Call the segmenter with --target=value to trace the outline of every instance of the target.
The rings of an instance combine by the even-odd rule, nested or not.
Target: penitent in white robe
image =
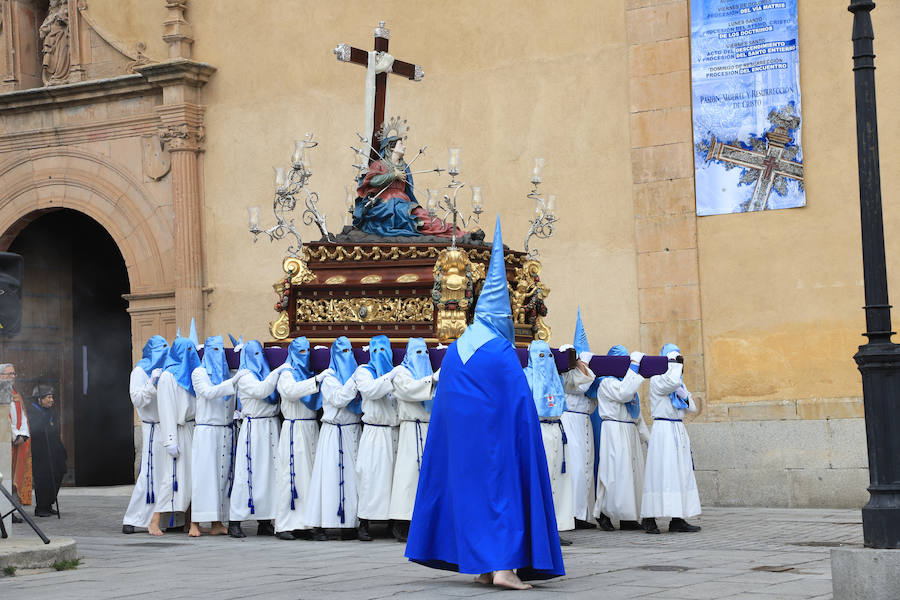
[[[140,469],[131,498],[123,520],[123,525],[130,525],[136,527],[148,527],[156,508],[156,500],[160,487],[159,483],[161,462],[169,457],[162,445],[159,423],[159,416],[157,402],[157,389],[145,371],[139,367],[135,367],[130,376],[130,398],[141,420],[142,442]]]
[[[425,409],[423,402],[432,399],[435,387],[436,377],[431,375],[415,380],[409,370],[404,367],[396,375],[393,380],[393,393],[398,405],[398,413],[400,420],[399,440],[390,497],[389,519],[411,521],[417,489],[422,455],[426,440],[430,415]]]
[[[201,366],[192,371],[192,381],[196,394],[196,422],[193,436],[192,459],[191,520],[195,522],[223,522],[229,519],[229,501],[228,494],[232,479],[234,463],[234,435],[233,416],[235,405],[235,392],[232,380],[228,379],[217,385],[213,385],[205,368]]]
[[[641,446],[638,423],[628,415],[625,403],[630,402],[644,380],[641,376],[629,369],[622,381],[614,377],[607,377],[601,380],[597,393],[599,414],[602,420],[594,513],[595,518],[604,513],[612,519],[637,521],[639,517],[643,478],[643,452]]]
[[[274,392],[281,370],[273,370],[261,381],[251,374],[244,375],[238,382],[238,396],[241,401],[243,421],[237,440],[234,479],[230,500],[229,517],[230,521],[267,520],[274,519],[276,514],[276,461],[279,437],[278,403],[271,403],[266,400]]]
[[[357,488],[358,496],[357,514],[359,519],[380,520],[388,520],[390,507],[395,455],[395,450],[398,443],[398,433],[399,419],[396,401],[393,396],[392,374],[386,374],[375,379],[369,369],[361,366],[357,370],[354,376],[362,401],[363,419],[363,429],[360,440],[356,463]]]
[[[160,489],[157,495],[157,512],[186,512],[190,505],[192,485],[192,444],[195,421],[196,397],[177,383],[172,372],[164,371],[160,376],[157,386],[157,396],[160,425],[161,441],[165,449],[177,443],[179,455],[173,458],[164,450],[160,454]]]
[[[308,528],[304,522],[305,507],[309,492],[309,484],[315,458],[315,452],[318,439],[318,425],[315,412],[301,402],[300,398],[313,394],[317,391],[318,385],[314,377],[297,382],[292,370],[284,370],[278,380],[277,389],[281,398],[281,409],[284,419],[282,425],[276,466],[277,482],[275,532],[283,532]]]
[[[697,412],[692,396],[688,394],[686,409],[677,409],[672,405],[670,396],[682,383],[681,379],[683,364],[670,362],[668,372],[650,378],[651,415],[654,419],[648,447],[641,507],[641,518],[670,517],[687,518],[699,515],[702,511],[692,462],[690,440],[682,420],[687,412]]]
[[[309,527],[336,528],[355,528],[357,524],[357,492],[355,466],[360,435],[360,416],[348,410],[347,406],[357,396],[357,384],[352,376],[343,386],[336,377],[329,375],[322,380],[320,390],[322,400],[323,416],[305,511],[304,522]]]
[[[593,520],[592,513],[595,500],[594,467],[594,439],[590,416],[597,408],[597,401],[586,397],[584,393],[596,378],[589,368],[587,376],[578,369],[574,368],[563,374],[566,397],[566,409],[561,418],[567,437],[567,469],[570,473],[570,480],[572,488],[572,505],[573,517],[588,522]]]

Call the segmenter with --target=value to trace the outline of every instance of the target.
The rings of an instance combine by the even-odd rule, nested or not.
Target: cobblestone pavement
[[[502,590],[473,584],[469,576],[433,570],[406,562],[403,545],[385,537],[367,544],[356,541],[288,541],[250,536],[243,540],[207,536],[194,540],[181,533],[152,538],[144,533],[121,535],[121,521],[131,488],[112,488],[65,488],[61,495],[62,519],[46,518],[37,520],[49,535],[75,537],[82,563],[75,571],[21,573],[0,579],[0,598],[26,599],[60,597],[66,600],[120,598],[214,598],[222,600],[244,598],[348,599],[469,597],[496,594]],[[503,599],[518,596],[529,599],[570,597],[600,599],[718,599],[746,600],[831,598],[830,547],[862,544],[860,511],[854,510],[708,508],[697,522],[704,530],[695,534],[668,534],[660,521],[661,536],[635,532],[583,530],[563,534],[575,543],[563,549],[567,576],[539,584],[529,592],[503,592]],[[26,525],[15,525],[16,536],[33,535]]]

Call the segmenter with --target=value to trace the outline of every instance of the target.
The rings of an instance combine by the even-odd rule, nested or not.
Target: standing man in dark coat
[[[67,453],[60,439],[58,417],[53,413],[54,395],[52,385],[38,384],[32,392],[32,402],[28,412],[32,437],[33,475],[36,500],[35,516],[46,517],[59,513],[52,507],[56,501],[59,488],[67,469],[66,463]]]

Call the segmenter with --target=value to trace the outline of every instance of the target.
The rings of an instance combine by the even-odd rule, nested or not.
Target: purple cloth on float
[[[630,361],[629,357],[620,357],[600,355],[592,358],[589,365],[596,376],[607,376],[624,377],[629,367]],[[639,374],[645,378],[663,374],[668,370],[668,359],[664,356],[653,356],[647,355],[641,361]],[[310,368],[317,373],[327,368],[330,360],[330,352],[328,348],[311,348]],[[278,347],[264,348],[264,356],[272,369],[286,361],[288,349]],[[434,370],[439,369],[447,349],[429,348],[429,356]],[[558,371],[562,373],[568,370],[568,354],[552,348]],[[226,360],[230,369],[238,369],[240,357],[233,349],[225,349]],[[400,365],[405,355],[405,347],[393,347],[393,365]],[[355,347],[354,354],[358,364],[368,364],[368,352]],[[516,348],[516,353],[523,368],[527,365],[527,348]]]

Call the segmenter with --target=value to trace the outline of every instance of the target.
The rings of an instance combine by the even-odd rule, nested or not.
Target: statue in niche
[[[68,5],[67,0],[51,0],[47,16],[40,27],[39,33],[42,46],[42,79],[45,85],[56,85],[65,83],[70,69],[70,54],[69,50],[70,40]]]

